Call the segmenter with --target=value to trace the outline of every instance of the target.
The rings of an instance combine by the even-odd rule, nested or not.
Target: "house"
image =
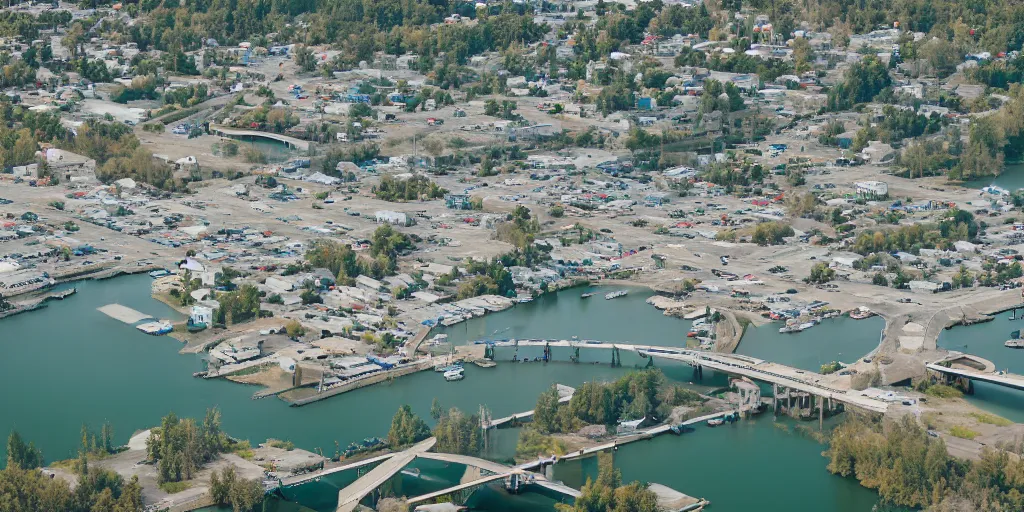
[[[49,168],[56,174],[62,177],[63,181],[72,181],[80,179],[88,179],[95,178],[96,160],[65,150],[53,148],[45,149],[44,157]]]
[[[464,210],[468,210],[472,209],[471,200],[469,194],[446,194],[445,199],[446,207],[450,209]]]
[[[884,198],[888,196],[888,190],[886,182],[876,181],[864,181],[862,182],[856,182],[855,185],[856,192],[859,196],[872,199]]]
[[[399,226],[410,226],[414,224],[414,219],[406,214],[404,213],[384,210],[375,212],[375,218],[377,223],[384,224],[389,224]]]
[[[210,326],[213,322],[213,308],[205,306],[200,306],[192,306],[189,319],[189,325],[205,325]]]

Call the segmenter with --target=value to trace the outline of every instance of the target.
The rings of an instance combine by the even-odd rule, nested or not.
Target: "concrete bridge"
[[[696,368],[706,368],[719,372],[765,382],[875,412],[885,413],[888,407],[887,403],[854,390],[834,376],[821,375],[743,355],[708,352],[682,348],[584,341],[556,340],[511,340],[494,342],[495,347],[566,347],[575,349],[635,351],[644,357],[652,357],[681,362]]]
[[[948,377],[959,377],[998,385],[1019,390],[1024,390],[1024,376],[1020,375],[996,371],[995,365],[990,361],[973,355],[958,353],[952,353],[944,359],[933,363],[926,363],[927,369],[944,375]],[[944,365],[951,364],[951,366]]]
[[[307,141],[284,135],[267,132],[232,128],[221,125],[210,125],[211,131],[220,135],[230,137],[250,137],[267,139],[272,140],[286,144],[290,148],[308,151],[311,144]]]
[[[436,438],[431,437],[414,445],[405,451],[395,454],[387,460],[348,486],[339,491],[337,512],[352,512],[358,507],[361,500],[397,474],[420,454],[432,448],[436,443]]]

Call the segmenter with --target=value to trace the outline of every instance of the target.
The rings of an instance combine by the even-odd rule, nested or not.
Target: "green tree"
[[[9,435],[7,443],[7,458],[6,467],[11,468],[16,468],[28,470],[40,467],[43,463],[43,459],[42,452],[31,443],[26,444],[17,431],[12,431]]]
[[[465,455],[478,455],[483,448],[483,438],[481,434],[480,419],[477,415],[466,415],[455,407],[442,415],[434,429],[434,435],[437,439],[436,448],[438,452]]]
[[[430,436],[430,429],[423,420],[413,413],[410,406],[406,405],[402,405],[393,417],[390,429],[387,438],[389,446],[393,449],[397,449],[425,439]]]

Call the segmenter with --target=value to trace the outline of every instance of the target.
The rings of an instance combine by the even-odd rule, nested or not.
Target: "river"
[[[0,360],[0,383],[6,391],[0,398],[0,434],[15,429],[42,448],[48,461],[75,456],[82,421],[96,429],[106,420],[115,427],[115,441],[123,444],[134,431],[156,425],[170,410],[181,416],[201,417],[207,407],[220,407],[225,432],[257,442],[271,437],[294,441],[298,447],[333,452],[334,445],[386,434],[393,414],[401,404],[410,404],[416,413],[427,418],[434,396],[447,406],[474,412],[485,403],[496,417],[533,408],[537,395],[555,382],[574,386],[593,379],[612,379],[644,361],[634,353],[623,353],[624,368],[610,368],[607,364],[509,363],[512,348],[497,351],[498,367],[487,369],[468,366],[466,380],[452,384],[427,371],[295,409],[276,399],[250,400],[255,388],[220,380],[201,380],[190,375],[201,367],[199,356],[178,354],[181,344],[169,337],[150,337],[97,311],[100,306],[116,302],[164,319],[177,314],[149,296],[150,279],[145,275],[77,283],[79,294],[43,309],[3,320],[0,342],[5,354]],[[793,510],[793,493],[780,491],[780,485],[796,484],[802,503],[814,503],[817,511],[862,512],[877,500],[877,495],[850,480],[828,475],[818,443],[775,427],[767,413],[763,418],[717,429],[704,428],[681,438],[668,436],[620,449],[617,463],[626,478],[656,481],[714,501],[716,510],[747,510],[755,498],[759,511]],[[642,302],[649,293],[635,288],[629,296],[609,301],[598,295],[581,301],[577,288],[455,327],[490,332],[507,328],[508,337],[572,337],[683,345],[688,322],[665,316]],[[508,501],[500,491],[480,493],[478,507],[491,510],[549,510],[552,500],[531,494]],[[303,489],[294,497],[316,510],[330,510],[337,489],[326,487]],[[441,480],[432,483],[408,476],[405,492],[442,485],[450,468],[427,468],[420,474]],[[515,431],[499,432],[491,457],[504,460],[514,448]],[[658,363],[669,378],[685,384],[693,378],[690,367]],[[719,386],[726,382],[722,375],[705,374],[704,385]],[[764,470],[762,477],[748,478],[754,472],[738,468]],[[556,360],[566,360],[568,353],[555,352]],[[276,504],[281,512],[299,509]],[[559,312],[545,312],[545,303]],[[785,475],[783,483],[770,475]]]
[[[987,359],[993,362],[999,370],[1005,370],[1017,374],[1024,374],[1024,350],[1007,348],[1004,343],[1010,336],[1011,331],[1024,329],[1024,320],[1010,321],[1011,311],[996,315],[994,320],[969,326],[958,326],[942,331],[938,338],[937,343],[940,348],[973,354]],[[1024,392],[980,382],[974,382],[974,395],[965,396],[968,401],[981,408],[1017,422],[1024,422]]]

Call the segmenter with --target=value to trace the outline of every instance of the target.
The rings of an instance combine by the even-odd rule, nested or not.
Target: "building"
[[[410,226],[414,224],[413,218],[404,213],[384,210],[375,212],[375,218],[378,223],[385,224],[383,223],[399,226]]]
[[[886,182],[876,181],[865,181],[863,182],[856,182],[855,185],[856,193],[860,196],[870,199],[880,199],[888,196],[888,190]]]
[[[213,321],[213,308],[205,306],[192,306],[189,319],[189,325],[212,325]]]
[[[64,181],[82,180],[95,178],[96,160],[65,150],[53,148],[45,149],[45,159],[50,170]]]
[[[467,210],[473,209],[472,208],[471,200],[469,194],[447,194],[445,197],[445,202],[448,209]]]

